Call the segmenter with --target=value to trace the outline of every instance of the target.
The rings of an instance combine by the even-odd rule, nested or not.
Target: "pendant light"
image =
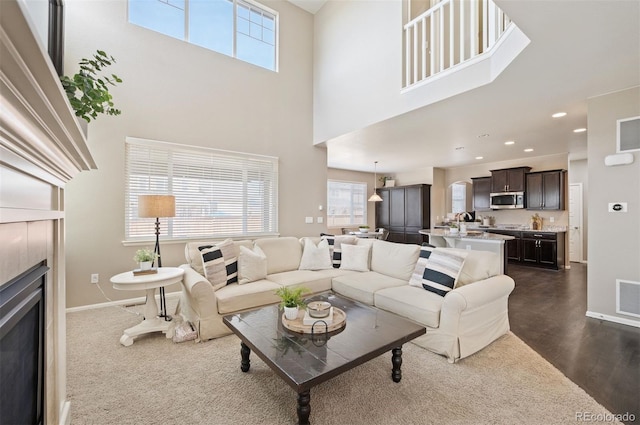
[[[374,178],[373,193],[369,199],[367,200],[370,202],[381,202],[382,198],[378,195],[376,190],[377,174],[377,165],[378,161],[374,161]]]

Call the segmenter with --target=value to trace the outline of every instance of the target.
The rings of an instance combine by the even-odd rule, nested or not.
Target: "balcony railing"
[[[437,74],[467,62],[490,50],[511,24],[511,20],[490,0],[444,0],[409,22],[404,26],[405,60],[405,69],[404,84],[405,88],[418,84]]]

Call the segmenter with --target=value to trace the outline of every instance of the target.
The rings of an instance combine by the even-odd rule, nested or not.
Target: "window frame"
[[[348,227],[352,227],[368,223],[368,201],[367,199],[368,185],[366,182],[358,181],[349,181],[333,179],[327,179],[327,228]],[[352,221],[354,217],[353,198],[353,189],[351,192],[350,219],[350,223],[340,224],[335,224],[331,218],[336,215],[330,213],[332,206],[330,202],[330,194],[332,189],[330,187],[331,183],[358,185],[364,186],[362,195],[363,197],[362,203],[363,215],[363,222],[358,222]]]
[[[225,0],[233,4],[232,29],[232,42],[231,55],[198,44],[192,43],[189,38],[190,28],[190,21],[189,17],[190,9],[190,0],[184,0],[184,14],[183,33],[181,38],[147,27],[131,21],[130,12],[130,0],[127,0],[127,22],[138,27],[184,41],[192,45],[200,47],[226,56],[230,56],[243,62],[277,73],[279,72],[279,12],[253,0]],[[238,4],[251,8],[259,9],[264,14],[272,15],[274,22],[274,42],[273,46],[274,50],[273,55],[274,66],[273,69],[247,61],[238,57],[237,53],[238,17]],[[168,0],[154,0],[172,7]]]
[[[161,194],[174,195],[176,199],[176,218],[160,218],[160,239],[164,241],[182,242],[192,240],[233,238],[242,239],[279,235],[278,201],[279,160],[277,157],[238,152],[131,137],[125,138],[124,184],[124,245],[134,245],[155,240],[155,220],[137,217],[137,195],[152,194]],[[242,197],[229,198],[237,205],[241,205],[241,214],[233,218],[242,222],[242,230],[238,232],[205,232],[193,233],[192,229],[199,227],[216,227],[216,219],[202,207],[199,215],[192,215],[194,210],[198,208],[198,196],[189,195],[195,189],[200,189],[206,185],[214,186],[221,181],[235,183],[235,194],[242,192]],[[241,174],[244,178],[235,180],[211,179],[212,175],[230,177],[229,168],[208,168],[206,177],[177,171],[191,158],[196,158],[202,162],[206,160],[234,164],[233,170]],[[249,194],[252,180],[245,177],[257,171],[262,177],[264,173],[268,194],[260,193],[252,199]],[[257,200],[261,202],[259,209],[267,210],[257,221],[262,225],[260,231],[251,230],[250,217],[256,214],[248,214]],[[149,161],[148,170],[143,170],[139,160],[131,156],[145,154],[143,149],[148,149],[149,156],[162,157],[158,160]],[[148,178],[147,188],[140,188],[139,182]],[[144,229],[144,233],[132,231],[133,226]],[[234,168],[237,162],[245,164],[244,168]],[[209,196],[208,200],[213,206],[217,201]],[[166,156],[166,172],[162,168]],[[207,216],[210,223],[202,223]],[[139,177],[137,184],[133,176]],[[181,210],[190,212],[182,215]],[[188,180],[193,180],[193,184],[188,184]],[[214,191],[220,193],[219,186]],[[163,186],[163,190],[156,187]],[[239,183],[242,189],[238,190]]]

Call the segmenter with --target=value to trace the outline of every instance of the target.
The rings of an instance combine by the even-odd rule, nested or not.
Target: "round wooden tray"
[[[304,325],[303,322],[305,310],[300,310],[298,317],[294,320],[289,320],[285,318],[284,313],[282,315],[282,320],[283,326],[292,331],[300,333],[317,334],[323,334],[327,332],[331,332],[339,329],[345,326],[346,322],[346,313],[340,309],[334,306],[333,309],[333,322],[327,326],[325,331],[325,325],[322,321],[322,317],[317,319],[320,323],[316,323],[312,333],[312,329],[313,325]]]

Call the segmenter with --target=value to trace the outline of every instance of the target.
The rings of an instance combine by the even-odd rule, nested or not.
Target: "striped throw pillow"
[[[357,237],[348,235],[332,235],[321,233],[321,239],[325,239],[328,241],[329,245],[330,256],[332,260],[333,268],[340,268],[342,256],[342,244],[355,245],[357,244]]]
[[[419,260],[416,269],[410,281],[410,285],[422,287],[424,289],[444,297],[448,292],[454,289],[460,272],[463,267],[467,254],[466,252],[453,252],[446,249],[436,249],[428,247],[422,247]]]
[[[238,282],[238,254],[235,246],[232,240],[228,239],[219,244],[213,245],[207,245],[198,247],[202,257],[204,273],[206,277],[213,287],[214,291],[223,287],[228,284],[234,283]]]

